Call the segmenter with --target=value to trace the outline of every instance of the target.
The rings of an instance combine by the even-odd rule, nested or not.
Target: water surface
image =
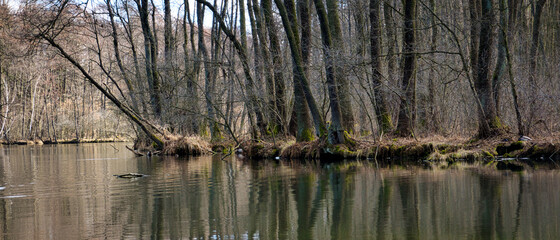
[[[482,168],[463,168],[447,170],[425,170],[420,168],[391,166],[379,169],[368,163],[326,164],[274,161],[251,163],[234,158],[221,159],[220,155],[193,158],[151,157],[136,157],[124,148],[125,144],[107,144],[24,146],[4,146],[0,148],[0,239],[560,239],[560,172],[556,170],[539,170],[517,173],[492,171]],[[130,172],[144,173],[149,176],[136,179],[120,179],[112,175]]]

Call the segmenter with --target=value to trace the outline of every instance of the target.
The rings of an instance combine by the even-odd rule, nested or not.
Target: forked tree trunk
[[[295,9],[293,0],[285,0],[286,6],[279,0],[274,0],[280,13],[283,25],[286,33],[290,48],[294,67],[296,68],[297,78],[294,78],[294,86],[300,86],[304,97],[309,107],[314,124],[316,135],[321,136],[325,133],[325,123],[319,111],[319,109],[313,96],[306,76],[301,53],[299,36],[298,35],[297,28],[293,28],[292,24],[297,23],[295,16]],[[289,14],[294,17],[290,18],[286,9],[291,9],[293,12]]]

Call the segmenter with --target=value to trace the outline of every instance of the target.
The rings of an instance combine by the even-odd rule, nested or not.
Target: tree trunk
[[[398,43],[395,31],[396,27],[393,16],[393,9],[388,3],[388,1],[384,1],[384,19],[386,27],[387,41],[387,57],[386,57],[388,65],[387,78],[389,86],[390,85],[398,86],[397,79],[398,72],[397,71],[397,61],[398,59],[395,53],[396,49],[398,49]],[[388,99],[390,99],[388,95]]]
[[[479,130],[478,134],[480,138],[486,138],[496,134],[501,127],[501,123],[496,112],[496,107],[493,96],[494,92],[492,82],[489,75],[489,70],[491,62],[493,50],[492,48],[494,37],[492,26],[494,22],[493,5],[492,0],[482,0],[480,16],[481,16],[478,51],[477,56],[478,57],[476,65],[473,69],[477,68],[475,82],[475,88],[477,92],[482,109],[479,109]]]
[[[416,5],[416,0],[406,0],[404,3],[404,16],[403,39],[403,67],[402,84],[401,88],[402,90],[400,104],[399,117],[397,127],[397,131],[400,136],[413,136],[414,134],[416,107],[416,80],[415,76],[416,70],[415,38]]]
[[[382,91],[383,79],[381,72],[381,32],[379,14],[381,0],[370,0],[370,24],[371,28],[370,33],[372,72],[371,86],[373,90],[374,98],[375,103],[373,103],[375,110],[378,126],[380,133],[386,133],[392,131],[393,126],[388,106]]]
[[[161,115],[160,83],[158,77],[157,71],[156,54],[156,44],[154,36],[150,28],[149,21],[149,17],[148,4],[147,0],[134,0],[138,6],[138,10],[140,14],[140,20],[144,37],[145,59],[146,70],[147,76],[150,95],[150,101],[154,115],[155,115],[156,119],[160,119]]]
[[[163,149],[164,143],[161,139],[157,132],[158,130],[150,124],[126,105],[124,104],[108,91],[99,83],[71,56],[58,44],[51,38],[43,34],[39,36],[48,42],[52,46],[58,50],[62,56],[66,59],[80,71],[88,81],[92,84],[105,96],[112,102],[132,121],[139,125],[142,130],[148,135],[148,137],[154,141],[158,147],[158,149]]]
[[[241,45],[239,50],[244,53],[239,55],[241,55],[244,68],[246,79],[245,86],[248,97],[247,103],[249,114],[254,114],[258,131],[253,131],[253,139],[259,139],[261,135],[266,134],[266,124],[264,121],[264,115],[256,94],[256,88],[255,83],[250,71],[248,55],[247,39],[245,15],[245,4],[244,0],[239,0],[240,24],[240,43]]]
[[[336,84],[335,87],[337,91],[338,98],[337,99],[340,105],[341,122],[343,129],[349,132],[354,132],[354,126],[355,122],[354,118],[349,84],[344,67],[345,61],[344,56],[345,48],[344,41],[342,38],[342,33],[339,14],[338,5],[339,4],[337,0],[326,0],[326,6],[328,13],[328,21],[332,43],[331,47],[329,47],[331,53],[330,54],[333,64],[333,71]]]
[[[300,86],[311,113],[312,118],[313,118],[316,135],[323,136],[325,129],[325,123],[320,113],[315,100],[311,92],[307,78],[305,74],[305,70],[303,66],[303,62],[301,54],[299,37],[298,35],[297,28],[293,28],[292,24],[297,23],[295,16],[295,10],[293,0],[285,0],[286,6],[279,0],[274,0],[280,13],[281,17],[290,47],[294,67],[296,68],[297,77],[294,78],[294,86]],[[286,9],[294,10],[290,14],[295,17],[288,18],[288,13]]]
[[[270,51],[272,59],[274,79],[275,93],[275,98],[276,110],[279,117],[284,126],[287,125],[286,101],[285,92],[285,84],[282,53],[280,44],[277,33],[278,33],[277,27],[274,21],[272,6],[271,0],[261,0],[261,5],[268,35],[270,42]]]
[[[164,0],[164,66],[162,84],[172,85],[175,78],[174,71],[174,65],[175,41],[175,37],[172,30],[172,22],[170,0]]]
[[[342,117],[340,105],[339,90],[337,87],[337,82],[335,78],[333,52],[333,43],[331,33],[329,27],[329,21],[322,0],[316,0],[314,1],[319,20],[321,32],[326,75],[326,81],[330,103],[331,115],[331,126],[329,126],[329,142],[332,144],[337,144],[344,143],[344,130],[342,124]]]
[[[292,62],[293,80],[294,104],[292,117],[295,118],[291,122],[296,124],[296,132],[295,130],[296,141],[300,142],[309,141],[313,139],[312,131],[313,125],[308,104],[307,104],[302,87],[300,83],[300,77],[297,69],[295,66],[295,62]],[[309,58],[310,56],[311,26],[310,17],[309,0],[297,0],[297,10],[299,14],[299,25],[301,28],[301,47],[302,61],[305,77],[308,73]],[[297,24],[293,23],[292,28],[298,28]],[[289,16],[291,18],[295,18],[295,16]],[[288,16],[291,11],[288,11]]]
[[[138,103],[134,93],[135,89],[127,73],[121,58],[120,55],[119,43],[117,33],[117,27],[114,20],[114,15],[112,7],[109,0],[107,0],[106,3],[107,9],[109,16],[112,31],[111,33],[113,41],[113,46],[115,58],[120,71],[123,78],[128,89],[128,95],[132,104],[132,106],[135,111],[139,112]]]
[[[437,94],[435,85],[436,75],[435,67],[431,67],[429,73],[429,79],[428,88],[429,92],[428,101],[428,114],[430,120],[427,126],[437,133],[440,129],[439,117],[440,115],[436,105],[436,94]],[[437,49],[438,25],[436,24],[436,20],[434,14],[430,14],[431,33],[430,50],[433,53],[435,53]],[[436,13],[436,7],[435,0],[430,0],[429,4],[432,12]]]
[[[505,0],[499,0],[499,9],[500,13],[499,18],[500,25],[499,23],[498,37],[499,35],[498,44],[498,53],[496,65],[494,72],[492,76],[492,80],[494,103],[496,107],[496,114],[499,118],[500,114],[500,87],[504,71],[506,64],[506,48],[505,44],[506,40],[506,35],[508,31],[508,10],[506,5]]]
[[[542,108],[537,104],[536,104],[539,99],[538,93],[537,72],[537,57],[538,49],[540,42],[540,27],[541,17],[544,5],[547,0],[539,0],[534,4],[533,15],[533,20],[532,33],[531,46],[529,54],[529,73],[528,80],[530,87],[532,93],[529,98],[531,103],[529,121],[527,125],[527,132],[529,132],[531,127],[531,123],[534,119],[536,114],[541,111]]]
[[[213,12],[215,20],[219,23],[219,26],[223,33],[229,38],[237,52],[241,61],[243,71],[245,76],[247,93],[248,97],[247,103],[249,108],[249,113],[253,112],[256,116],[257,124],[262,124],[258,126],[260,130],[264,132],[266,127],[263,123],[264,117],[262,113],[261,109],[258,104],[258,100],[256,94],[254,90],[254,82],[251,73],[249,63],[249,59],[247,54],[246,41],[246,33],[244,33],[244,27],[242,27],[241,38],[241,42],[237,39],[230,29],[227,28],[225,23],[223,19],[219,13],[213,5],[204,0],[195,0],[199,3],[204,5]],[[239,23],[243,26],[244,20]],[[241,0],[240,5],[243,5]],[[257,134],[255,131],[253,134]]]
[[[187,82],[187,109],[191,112],[187,112],[186,120],[187,122],[187,132],[191,134],[198,134],[200,129],[198,117],[199,112],[198,93],[198,70],[195,70],[193,64],[190,64],[188,49],[189,38],[187,32],[187,20],[190,27],[190,31],[191,35],[190,40],[191,44],[193,53],[192,55],[196,57],[198,55],[193,51],[195,51],[194,44],[194,26],[193,22],[190,17],[190,9],[188,0],[184,0],[183,32],[184,44],[183,42],[184,60],[184,77]]]

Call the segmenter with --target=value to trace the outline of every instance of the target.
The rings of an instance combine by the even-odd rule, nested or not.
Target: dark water
[[[560,239],[560,171],[540,170],[518,174],[460,167],[454,170],[425,170],[414,168],[393,167],[381,169],[362,163],[320,165],[289,162],[270,162],[254,164],[230,158],[223,161],[217,156],[186,159],[135,157],[120,144],[85,144],[53,146],[4,146],[0,148],[0,239],[263,239]],[[119,179],[112,175],[138,171],[150,176],[137,179]]]

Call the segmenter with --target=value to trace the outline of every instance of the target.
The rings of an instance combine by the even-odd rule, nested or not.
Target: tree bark
[[[187,21],[191,29],[190,28],[191,35],[190,40],[193,52],[192,55],[196,57],[194,45],[194,26],[193,22],[190,17],[190,9],[188,0],[184,0],[183,32],[184,44],[183,42],[184,62],[184,77],[187,82],[187,108],[191,112],[188,112],[186,118],[187,124],[186,128],[188,133],[195,134],[199,134],[199,125],[198,116],[199,112],[198,93],[198,72],[190,62],[188,48],[189,38],[187,32]]]
[[[275,96],[276,111],[283,124],[283,125],[287,125],[286,106],[285,86],[284,71],[283,67],[284,62],[282,56],[280,41],[278,39],[278,30],[272,14],[273,13],[271,0],[261,0],[261,6],[270,44],[270,52],[272,60],[274,78]]]
[[[296,124],[296,129],[295,133],[297,142],[311,141],[313,136],[312,133],[313,125],[308,104],[306,102],[302,86],[300,83],[300,76],[296,67],[292,67],[293,75],[293,80],[294,104],[292,117],[295,118],[295,121],[291,120]],[[299,14],[299,24],[301,31],[301,50],[300,48],[305,77],[308,75],[308,70],[310,54],[311,28],[309,3],[309,0],[297,0],[297,11]],[[291,27],[294,28],[298,28],[297,22],[294,22]],[[289,18],[295,18],[295,16],[289,16],[291,11],[293,15],[293,11],[288,10]],[[295,66],[295,61],[291,63]]]
[[[374,101],[373,105],[375,110],[378,126],[381,133],[386,133],[392,131],[393,125],[387,103],[381,89],[383,84],[383,77],[381,71],[381,32],[379,15],[381,0],[369,0],[370,14],[370,24],[371,28],[370,33],[372,77],[371,82],[371,86],[373,90],[374,97]]]
[[[349,132],[354,132],[354,126],[355,122],[354,118],[351,98],[350,93],[350,88],[348,80],[346,76],[345,68],[343,66],[345,63],[344,55],[345,51],[344,39],[343,41],[337,0],[326,0],[326,5],[328,17],[328,21],[332,43],[330,53],[333,63],[334,78],[336,79],[336,88],[338,96],[338,100],[340,105],[341,122],[343,129]]]
[[[325,123],[320,113],[315,100],[311,92],[304,68],[300,47],[300,41],[298,35],[297,28],[292,28],[292,24],[297,22],[296,17],[289,18],[288,15],[287,8],[291,9],[295,9],[294,5],[293,0],[286,0],[285,3],[289,6],[285,6],[280,0],[274,0],[280,13],[281,17],[290,47],[294,67],[296,68],[297,78],[294,78],[294,86],[300,86],[311,113],[313,119],[316,135],[323,136],[325,129]],[[295,10],[290,14],[295,17]]]
[[[492,76],[493,96],[494,103],[496,107],[496,114],[499,118],[500,114],[500,87],[502,80],[504,71],[506,64],[506,48],[505,44],[506,40],[506,35],[508,31],[508,10],[506,5],[505,0],[499,0],[499,9],[500,13],[499,18],[499,23],[498,37],[499,35],[498,44],[498,53],[496,65],[495,69]]]
[[[138,6],[138,10],[140,14],[140,20],[143,34],[144,38],[145,58],[145,64],[150,94],[150,101],[154,115],[155,115],[156,119],[161,119],[161,108],[160,87],[160,83],[158,78],[157,69],[156,44],[154,36],[150,28],[149,21],[148,0],[134,0]]]
[[[170,0],[164,0],[164,71],[162,80],[163,84],[171,85],[176,77],[174,74],[174,65],[175,41],[175,37],[173,33],[172,21],[171,12]]]
[[[404,16],[403,39],[403,67],[402,84],[401,88],[403,96],[401,96],[399,115],[397,126],[397,131],[400,136],[413,136],[414,134],[416,107],[416,77],[415,79],[416,68],[415,39],[416,4],[416,0],[406,0],[404,4]]]
[[[501,122],[497,115],[493,94],[494,94],[493,87],[489,72],[493,51],[492,47],[494,39],[494,35],[492,27],[494,23],[493,5],[492,0],[482,0],[480,16],[481,16],[479,39],[479,47],[477,55],[478,59],[476,65],[477,70],[475,82],[475,88],[483,109],[479,109],[479,130],[478,134],[480,138],[486,138],[499,133],[497,132],[501,127]]]
[[[532,37],[531,42],[531,46],[529,54],[529,73],[528,80],[532,94],[530,96],[531,109],[529,119],[532,120],[535,118],[536,113],[541,111],[540,109],[541,107],[536,104],[539,98],[538,94],[537,71],[538,49],[540,42],[540,33],[541,17],[544,5],[547,0],[537,0],[534,6],[533,13]],[[527,125],[527,132],[529,132],[531,125],[531,120]]]
[[[335,72],[333,54],[333,43],[326,11],[324,6],[322,0],[314,0],[316,11],[318,15],[321,32],[326,75],[326,80],[331,112],[331,126],[329,126],[329,142],[332,144],[337,144],[344,143],[344,130],[342,124],[342,117],[340,103],[340,88],[337,89],[337,79],[335,79]]]

